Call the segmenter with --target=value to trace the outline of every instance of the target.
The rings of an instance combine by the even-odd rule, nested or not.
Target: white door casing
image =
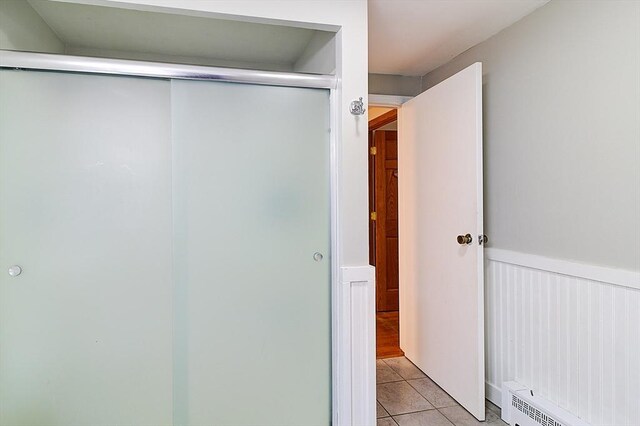
[[[484,420],[484,306],[483,249],[478,236],[483,234],[482,107],[482,64],[475,63],[404,104],[399,112],[399,259],[400,287],[400,344],[407,357],[479,420]],[[460,245],[455,237],[469,233],[473,239],[471,244]]]

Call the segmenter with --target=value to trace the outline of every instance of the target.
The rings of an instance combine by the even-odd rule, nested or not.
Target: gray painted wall
[[[485,173],[485,227],[490,239],[490,246],[593,264],[640,271],[640,1],[569,1],[553,0],[527,17],[423,77],[423,91],[476,61],[483,62]]]
[[[64,45],[61,41],[27,2],[26,0],[2,0],[0,3],[0,49],[32,51],[54,53],[64,53]]]
[[[402,76],[398,75],[376,74],[368,74],[369,94],[397,95],[406,96],[414,96],[418,94],[422,91],[421,77]]]

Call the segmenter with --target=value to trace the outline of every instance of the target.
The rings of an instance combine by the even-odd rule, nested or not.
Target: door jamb
[[[379,121],[377,127],[367,129],[367,133],[392,122],[398,120],[398,142],[401,136],[400,129],[400,119],[402,104],[413,98],[408,96],[397,96],[369,94],[369,99],[368,106],[390,107],[394,108],[394,110],[384,114],[380,117],[387,115],[390,117],[395,115],[394,119],[384,122],[388,117]],[[375,330],[376,312],[376,298],[374,294],[372,302],[370,300],[370,308],[365,311],[366,318],[361,319],[367,324],[372,324],[374,329],[370,335],[373,340],[373,344],[367,345],[367,358],[376,360]],[[374,412],[376,403],[375,399],[376,391],[376,381],[375,378],[364,385],[368,388],[363,393],[375,396],[367,403],[371,404],[370,410]],[[369,149],[369,143],[366,148]]]
[[[372,119],[368,122],[368,142],[369,150],[374,150],[374,145],[375,131],[388,124],[392,123],[398,119],[398,111],[399,107],[392,107],[395,108],[379,116]],[[369,156],[368,160],[369,168],[368,173],[369,177],[368,181],[369,201],[369,212],[378,211],[372,203],[375,203],[376,198],[375,170],[373,176],[373,181],[371,175],[371,165],[376,163],[375,157]],[[369,222],[369,256],[371,265],[372,257],[375,261],[377,248],[377,224],[371,216]],[[376,281],[376,291],[375,302],[377,315],[379,305],[379,301],[377,291],[377,279]],[[374,261],[373,266],[377,268],[377,262]],[[373,197],[371,191],[373,191]]]
[[[398,107],[393,107],[395,108],[369,121],[369,131],[373,131],[377,129],[398,120]]]

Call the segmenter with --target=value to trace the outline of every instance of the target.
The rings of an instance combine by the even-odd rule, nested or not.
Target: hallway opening
[[[397,124],[397,108],[375,107],[369,109],[369,200],[370,221],[369,230],[370,235],[369,254],[370,264],[376,267],[376,358],[400,357],[404,355],[399,343],[399,290],[398,247],[398,179],[397,143],[398,139]]]

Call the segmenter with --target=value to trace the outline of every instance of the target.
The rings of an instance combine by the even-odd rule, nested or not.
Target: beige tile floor
[[[486,422],[479,422],[443,390],[407,359],[402,357],[378,360],[376,365],[377,387],[377,426],[505,426],[507,425],[500,419],[500,408],[487,401]]]

